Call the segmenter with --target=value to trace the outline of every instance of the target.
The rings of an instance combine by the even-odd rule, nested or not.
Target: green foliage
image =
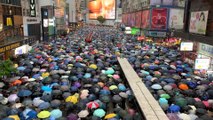
[[[97,19],[102,25],[104,23],[106,19],[102,16],[98,16]]]
[[[8,59],[9,60],[4,61],[0,61],[0,78],[5,77],[5,76],[10,77],[11,75],[11,73],[13,73],[17,71],[16,68],[15,69],[12,61]]]

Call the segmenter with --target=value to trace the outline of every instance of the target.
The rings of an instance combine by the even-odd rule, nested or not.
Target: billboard
[[[191,12],[191,16],[190,23],[189,32],[194,33],[201,34],[205,35],[206,34],[206,30],[208,17],[208,11],[199,11],[195,12]]]
[[[165,30],[167,27],[167,13],[168,9],[166,8],[154,8],[153,10],[152,8],[152,12],[151,25],[151,29],[160,30]]]
[[[141,12],[136,12],[135,17],[135,26],[138,28],[142,27],[141,26]]]
[[[193,51],[193,42],[181,42],[180,49],[180,51]]]
[[[141,14],[141,18],[142,18],[141,23],[141,25],[142,23],[141,28],[148,28],[149,26],[150,12],[149,10],[144,10],[146,11],[142,11]]]
[[[172,9],[171,7],[170,11],[169,22],[169,28],[182,29],[183,29],[184,24],[183,19],[184,21],[184,10],[182,9]]]
[[[173,0],[162,0],[162,4],[165,5],[173,5]]]
[[[172,0],[174,1],[173,4],[175,6],[181,7],[185,7],[185,1],[187,0]]]
[[[116,4],[116,0],[90,0],[88,4],[89,12],[89,19],[97,19],[98,16],[102,16],[106,19],[115,19],[116,15],[115,13],[116,7],[115,8]]]

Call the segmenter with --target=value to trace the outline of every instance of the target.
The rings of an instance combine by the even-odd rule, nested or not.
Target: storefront
[[[40,37],[40,32],[41,34],[40,25],[40,21],[38,17],[23,17],[24,25],[23,24],[24,30],[24,36],[36,36],[36,40],[37,38],[39,41]]]
[[[203,59],[210,59],[209,67],[207,71],[213,71],[213,46],[207,44],[201,43],[199,43],[198,52],[198,58]]]
[[[19,47],[21,44],[22,43],[18,42],[16,43],[11,44],[4,46],[0,47],[0,59],[4,60],[9,58],[10,57],[15,55],[15,48]]]

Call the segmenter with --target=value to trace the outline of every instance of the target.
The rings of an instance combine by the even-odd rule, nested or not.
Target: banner
[[[131,18],[130,22],[131,20],[130,26],[133,27],[135,26],[135,13],[131,13]]]
[[[208,69],[210,65],[210,59],[196,59],[195,62],[195,69],[198,70],[208,70]]]
[[[138,28],[142,27],[141,26],[141,12],[137,12],[135,15],[135,26]]]
[[[141,20],[142,18],[141,23],[142,24],[141,27],[144,28],[148,28],[149,26],[150,15],[150,11],[148,10],[144,10],[146,11],[142,11],[141,14]]]
[[[153,9],[152,10],[152,15],[151,24],[151,28],[157,30],[165,30],[167,27],[167,10],[169,9],[165,8],[155,8]]]
[[[183,21],[184,17],[184,9],[172,9],[171,7],[170,11],[169,24],[169,28],[182,29],[183,29],[184,23]]]
[[[191,13],[190,25],[189,32],[194,33],[202,34],[205,35],[206,33],[206,29],[208,17],[208,11],[200,11],[196,12],[191,12]]]
[[[180,51],[193,51],[193,42],[181,42],[180,49]]]

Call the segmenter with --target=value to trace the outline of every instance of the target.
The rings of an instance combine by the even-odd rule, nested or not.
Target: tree
[[[104,23],[106,19],[102,16],[98,16],[97,19],[101,25],[102,24]]]
[[[0,78],[10,77],[12,74],[13,73],[15,73],[17,71],[13,64],[13,62],[9,59],[5,61],[0,61]]]

